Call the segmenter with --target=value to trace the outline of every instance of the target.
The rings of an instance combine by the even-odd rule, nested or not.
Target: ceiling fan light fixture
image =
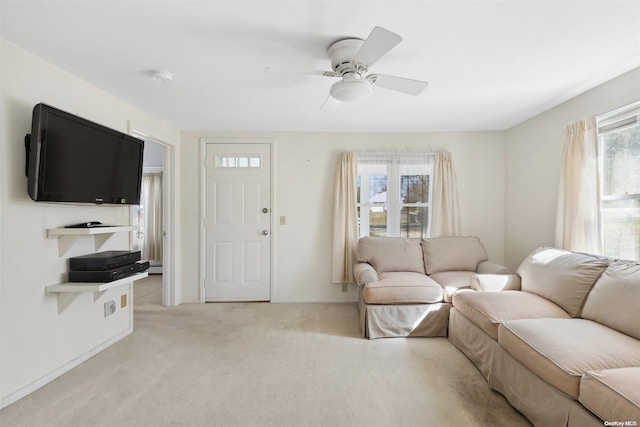
[[[373,86],[370,80],[358,78],[346,78],[333,84],[330,89],[330,95],[335,99],[342,102],[349,102],[359,100],[370,96],[373,92]]]

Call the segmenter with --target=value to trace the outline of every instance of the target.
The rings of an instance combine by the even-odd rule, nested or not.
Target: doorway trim
[[[277,213],[276,198],[276,182],[275,178],[276,164],[276,144],[274,138],[264,137],[202,137],[200,141],[200,221],[200,253],[199,284],[198,288],[199,294],[199,302],[206,303],[205,279],[206,247],[206,233],[205,226],[206,204],[206,150],[207,144],[270,144],[270,157],[271,167],[270,181],[271,191],[270,199],[271,207],[270,228],[271,232],[270,245],[270,301],[274,299],[276,273],[275,268],[276,250],[275,252],[277,235],[275,226]]]
[[[176,144],[137,125],[129,122],[129,134],[145,140],[150,140],[162,146],[164,159],[163,172],[163,226],[164,230],[163,255],[162,306],[171,307],[181,304],[180,293],[177,286],[179,274],[179,263],[177,245],[179,241],[179,221],[177,208],[179,199],[177,178],[178,174],[178,153]]]

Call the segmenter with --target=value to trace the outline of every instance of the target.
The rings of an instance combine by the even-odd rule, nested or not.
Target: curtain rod
[[[441,152],[445,152],[447,150],[429,150],[425,151],[415,150],[408,151],[410,150],[394,151],[382,150],[378,151],[374,150],[357,150],[352,152],[354,152],[357,154],[364,154],[362,153],[371,154],[427,154],[436,154]]]

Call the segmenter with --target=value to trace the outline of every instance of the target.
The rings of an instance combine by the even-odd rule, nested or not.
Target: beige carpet
[[[353,304],[290,304],[240,303],[185,305],[168,309],[141,298],[141,305],[135,306],[135,332],[53,382],[0,412],[0,425],[5,426],[383,426],[526,426],[530,425],[502,396],[489,390],[485,381],[469,361],[444,338],[425,338],[368,340],[360,338],[357,323],[357,307]]]
[[[162,275],[149,275],[147,278],[134,282],[134,306],[147,306],[151,305],[160,306],[162,305]]]

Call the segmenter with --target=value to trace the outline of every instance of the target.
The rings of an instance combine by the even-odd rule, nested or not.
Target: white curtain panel
[[[141,257],[145,260],[162,260],[163,246],[162,231],[162,173],[144,173],[142,179],[141,193],[142,215],[143,243]]]
[[[357,155],[353,152],[343,152],[336,172],[335,183],[333,226],[333,244],[332,283],[354,283],[353,272],[353,265],[355,261],[355,250],[358,240],[357,207]]]
[[[577,121],[566,126],[565,131],[566,136],[561,171],[556,222],[556,232],[555,245],[564,249],[598,254],[602,253],[601,237],[599,157],[597,127],[595,118],[591,117]]]
[[[430,237],[449,236],[456,236],[461,235],[461,221],[458,197],[456,176],[451,153],[444,151],[440,151],[436,153],[432,195],[433,199],[432,206],[432,221],[430,231]]]

